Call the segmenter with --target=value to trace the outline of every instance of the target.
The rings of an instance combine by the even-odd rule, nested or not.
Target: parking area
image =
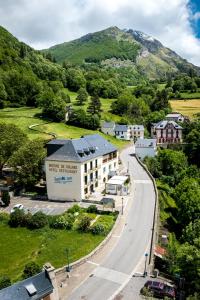
[[[35,214],[36,212],[41,211],[46,214],[49,215],[57,215],[61,214],[75,204],[74,202],[69,202],[65,203],[53,202],[37,200],[33,200],[29,198],[23,197],[13,197],[9,206],[3,210],[9,213],[10,213],[13,208],[16,204],[22,204],[24,208],[24,210],[30,212],[31,214]]]

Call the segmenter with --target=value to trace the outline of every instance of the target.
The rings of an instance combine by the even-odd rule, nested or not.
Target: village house
[[[144,138],[146,139],[137,139],[136,143],[135,144],[135,154],[141,159],[145,159],[143,158],[147,156],[150,157],[155,157],[157,153],[157,150],[156,139],[148,139]]]
[[[87,135],[78,139],[66,140],[52,140],[47,145],[47,156],[45,162],[46,179],[48,199],[50,200],[63,201],[80,201],[86,198],[98,188],[98,186],[106,182],[109,178],[109,174],[118,169],[118,152],[116,147],[96,133],[95,135]]]
[[[181,113],[176,112],[172,112],[172,113],[166,115],[165,119],[169,121],[180,122],[184,122],[185,118]]]
[[[158,145],[159,144],[163,144],[168,145],[166,144],[182,143],[182,132],[183,128],[180,125],[173,121],[169,121],[165,120],[163,121],[158,122],[160,123],[154,124],[152,125],[151,130],[151,137],[156,139]]]
[[[115,122],[104,122],[101,127],[101,131],[105,134],[107,134],[113,136],[115,135],[115,130],[114,132],[115,126]]]
[[[45,266],[43,271],[37,274],[22,281],[16,283],[6,288],[0,290],[0,300],[55,300],[59,300],[57,283],[56,281],[55,274],[55,270],[48,262],[46,266]]]

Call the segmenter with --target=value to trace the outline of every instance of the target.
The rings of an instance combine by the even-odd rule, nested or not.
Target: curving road
[[[120,155],[123,165],[129,167],[130,176],[131,175],[133,198],[127,207],[128,212],[124,216],[126,219],[126,223],[117,244],[114,248],[106,257],[102,264],[98,265],[94,270],[91,276],[86,279],[77,289],[76,288],[68,299],[73,300],[105,300],[112,299],[125,285],[130,279],[139,262],[144,258],[145,252],[149,252],[149,248],[151,236],[151,232],[153,220],[153,215],[155,200],[155,194],[152,182],[147,174],[139,164],[135,157],[129,156],[133,151],[132,146],[122,151],[121,156]]]

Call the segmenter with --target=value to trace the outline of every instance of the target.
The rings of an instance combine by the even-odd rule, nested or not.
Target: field
[[[80,233],[76,228],[79,218],[75,222],[72,230],[61,229],[63,230],[53,229],[48,226],[42,229],[32,230],[20,227],[12,228],[7,224],[7,218],[0,223],[0,269],[0,277],[3,275],[8,275],[13,281],[20,280],[24,267],[29,261],[34,261],[42,267],[46,262],[50,262],[56,269],[67,264],[66,249],[69,248],[69,261],[71,263],[90,253],[105,237],[105,235],[94,235],[91,233]],[[114,224],[115,220],[115,217],[111,215],[98,216],[98,218],[95,222],[95,224],[103,224],[106,229],[108,233]],[[96,214],[86,213],[93,221],[97,216]]]
[[[119,148],[122,148],[128,144],[128,142],[116,139],[116,138],[102,134],[102,133],[96,130],[96,131],[81,128],[69,125],[62,123],[51,122],[47,124],[45,120],[41,119],[40,116],[41,110],[38,108],[32,108],[25,107],[21,108],[9,108],[0,110],[0,122],[9,123],[15,124],[23,130],[27,135],[31,139],[40,138],[49,140],[47,139],[53,138],[47,134],[48,132],[55,133],[58,138],[78,138],[83,135],[92,134],[96,134],[96,133],[100,134]],[[39,124],[36,128],[38,131],[31,130],[27,127],[34,124]],[[109,105],[104,100],[104,105],[108,110]],[[46,134],[42,132],[47,132]]]
[[[173,111],[176,111],[182,113],[182,114],[191,117],[189,118],[193,118],[195,114],[200,113],[200,99],[191,99],[189,100],[170,100],[170,103]]]

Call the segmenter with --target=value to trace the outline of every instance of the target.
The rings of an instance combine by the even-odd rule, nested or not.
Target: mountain
[[[97,63],[106,67],[121,68],[133,68],[138,73],[152,79],[165,78],[167,74],[171,73],[184,72],[188,73],[191,68],[200,74],[200,68],[188,62],[173,51],[165,47],[157,40],[139,31],[135,31],[131,29],[125,30],[121,30],[116,27],[111,27],[101,31],[88,34],[78,39],[60,44],[44,50],[51,53],[56,59],[60,63],[67,61],[73,64],[82,65],[80,64]]]

